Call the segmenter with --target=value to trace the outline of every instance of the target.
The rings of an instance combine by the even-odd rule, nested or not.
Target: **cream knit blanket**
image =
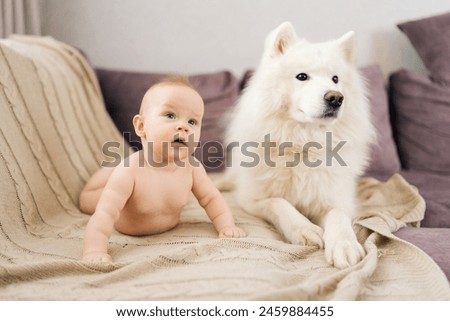
[[[0,41],[0,270],[0,299],[13,300],[271,300],[450,300],[449,283],[441,270],[426,254],[414,246],[395,237],[390,233],[408,224],[417,224],[423,217],[425,203],[415,189],[397,175],[384,183],[369,179],[360,181],[359,194],[362,205],[356,225],[360,242],[364,245],[367,256],[356,266],[341,271],[325,263],[323,249],[286,244],[277,231],[267,223],[248,215],[236,207],[230,195],[224,194],[234,212],[238,224],[246,230],[248,237],[241,239],[219,239],[206,215],[193,198],[183,212],[181,223],[175,229],[162,234],[144,237],[131,237],[114,232],[110,240],[110,251],[115,261],[111,264],[80,263],[83,236],[88,217],[77,209],[78,194],[88,178],[98,167],[103,158],[102,145],[108,141],[121,141],[121,137],[106,112],[97,81],[92,71],[76,50],[51,38],[36,37],[15,37]]]

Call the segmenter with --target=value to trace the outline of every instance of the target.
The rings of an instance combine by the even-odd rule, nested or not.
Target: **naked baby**
[[[221,195],[207,175],[205,169],[198,161],[192,162],[192,149],[188,145],[199,141],[204,107],[203,99],[187,80],[178,77],[164,80],[150,88],[143,97],[139,114],[134,117],[133,122],[136,133],[141,139],[143,149],[131,155],[114,168],[101,168],[88,182],[80,195],[80,209],[89,214],[93,213],[86,227],[82,260],[110,262],[112,259],[107,250],[110,236],[114,228],[119,232],[130,235],[149,235],[164,232],[176,226],[179,221],[181,211],[186,204],[191,190],[212,222],[220,237],[245,237],[245,232],[235,225],[230,209]]]

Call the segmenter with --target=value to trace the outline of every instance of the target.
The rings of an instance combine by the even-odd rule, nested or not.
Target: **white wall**
[[[43,33],[84,50],[96,66],[142,71],[195,73],[229,69],[239,77],[245,69],[257,67],[266,34],[280,23],[289,19],[296,27],[298,35],[312,41],[321,41],[336,38],[351,29],[357,32],[358,65],[377,63],[381,65],[385,75],[394,70],[404,67],[426,73],[422,63],[407,39],[396,27],[396,23],[450,11],[450,1],[444,0],[292,0],[44,0],[43,17]]]

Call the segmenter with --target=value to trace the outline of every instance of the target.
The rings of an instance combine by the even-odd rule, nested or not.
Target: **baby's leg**
[[[79,206],[81,211],[88,214],[93,214],[94,212],[101,194],[110,176],[114,169],[114,167],[103,167],[95,173],[89,180],[83,189],[80,194],[79,201]]]

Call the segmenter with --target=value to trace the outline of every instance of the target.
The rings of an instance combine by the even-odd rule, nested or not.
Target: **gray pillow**
[[[439,173],[450,173],[450,92],[449,88],[433,82],[429,77],[407,70],[401,70],[392,74],[390,78],[391,100],[393,109],[395,134],[399,151],[399,155],[404,168],[428,171]]]
[[[443,14],[434,16],[423,19],[398,24],[399,29],[405,33],[416,50],[430,73],[430,77],[435,81],[444,85],[450,86],[450,12]]]
[[[360,68],[361,73],[365,77],[368,90],[368,96],[372,118],[377,134],[377,139],[376,144],[371,147],[371,161],[366,173],[369,175],[377,173],[381,173],[392,174],[400,170],[400,161],[398,156],[397,149],[393,136],[389,110],[389,102],[384,77],[381,69],[377,64]]]

